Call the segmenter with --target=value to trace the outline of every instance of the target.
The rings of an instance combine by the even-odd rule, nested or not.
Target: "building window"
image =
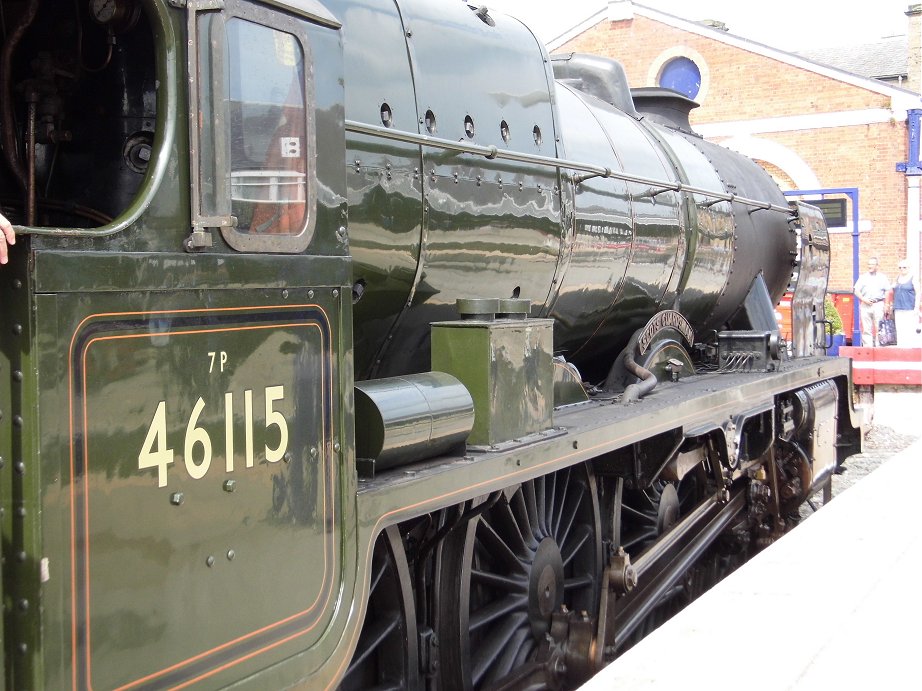
[[[701,72],[695,62],[686,57],[676,57],[665,63],[659,75],[658,82],[660,87],[671,89],[693,99],[697,97],[701,88],[702,79]]]

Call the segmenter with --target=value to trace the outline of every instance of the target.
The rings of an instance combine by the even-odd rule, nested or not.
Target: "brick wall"
[[[794,67],[767,57],[731,46],[721,41],[689,33],[644,17],[637,16],[633,19],[614,22],[602,22],[559,48],[556,52],[585,52],[612,57],[623,63],[631,87],[655,86],[655,74],[650,75],[651,68],[665,51],[680,47],[687,48],[703,57],[709,72],[709,79],[705,76],[706,101],[692,115],[692,122],[705,123],[859,109],[888,107],[889,101],[887,97]]]
[[[701,107],[691,112],[692,125],[858,110],[890,108],[890,97],[731,45],[636,15],[631,19],[612,22],[604,21],[560,47],[554,52],[584,52],[610,56],[623,63],[631,87],[656,86],[657,68],[662,66],[665,56],[683,53],[694,59],[702,69]],[[876,124],[755,135],[792,149],[809,165],[824,188],[859,187],[860,218],[871,222],[872,231],[861,234],[861,258],[878,255],[884,272],[895,275],[897,263],[906,246],[906,183],[903,174],[895,172],[895,163],[907,160],[907,135],[904,121]],[[850,290],[852,283],[852,235],[843,233],[833,237],[830,290]],[[765,166],[784,189],[790,189],[791,179],[783,170]]]
[[[882,270],[889,275],[895,275],[897,263],[906,248],[906,215],[907,195],[904,175],[894,170],[894,162],[905,158],[905,128],[903,124],[887,123],[810,131],[772,134],[769,138],[795,151],[809,163],[824,187],[858,187],[860,218],[871,222],[871,230],[860,234],[860,252],[862,257],[874,255],[879,257]],[[834,234],[832,241],[832,267],[830,281],[830,290],[848,290],[852,283],[852,234]],[[783,188],[790,189],[789,185],[776,174],[775,178]]]

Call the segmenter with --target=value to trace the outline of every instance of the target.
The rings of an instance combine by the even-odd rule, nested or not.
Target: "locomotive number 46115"
[[[174,463],[175,456],[174,449],[168,446],[167,436],[168,410],[166,401],[161,400],[157,406],[138,457],[138,470],[157,468],[158,487],[167,487],[169,467]],[[200,396],[196,401],[186,423],[183,445],[183,458],[186,471],[192,479],[201,479],[208,473],[213,458],[213,443],[208,430],[199,424],[203,411],[207,414],[205,401]],[[284,385],[265,387],[265,416],[266,442],[264,446],[265,460],[270,463],[278,462],[286,455],[289,439],[288,425],[284,416],[276,407],[276,403],[283,401],[285,397]],[[227,392],[224,396],[223,414],[225,471],[231,473],[234,469],[235,445],[234,392]],[[253,467],[255,458],[254,433],[253,391],[248,389],[243,392],[243,449],[246,468]],[[278,442],[274,447],[269,445],[271,428],[277,428]]]

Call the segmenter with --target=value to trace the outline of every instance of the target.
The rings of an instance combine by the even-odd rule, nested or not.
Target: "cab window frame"
[[[315,100],[311,48],[308,36],[300,19],[270,8],[241,0],[228,0],[221,12],[202,12],[198,18],[196,31],[198,80],[195,86],[198,109],[192,116],[198,127],[199,152],[192,162],[198,161],[197,170],[193,171],[192,182],[195,186],[193,216],[193,227],[219,227],[223,238],[230,247],[240,252],[286,253],[301,253],[309,247],[314,237],[317,209],[316,143]],[[293,37],[300,51],[303,68],[299,74],[304,118],[298,124],[304,134],[298,157],[303,166],[303,199],[296,200],[304,208],[299,232],[295,234],[273,232],[257,233],[238,230],[233,212],[231,149],[232,125],[229,74],[231,56],[228,27],[233,20],[240,20]]]

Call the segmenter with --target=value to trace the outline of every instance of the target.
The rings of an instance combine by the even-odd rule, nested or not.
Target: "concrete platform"
[[[916,491],[922,455],[921,439],[884,464],[678,614],[582,687],[586,691],[637,689],[777,690],[878,689],[922,688],[918,670],[922,649],[922,596],[919,592],[922,575],[922,516]],[[922,424],[915,409],[916,426]]]

